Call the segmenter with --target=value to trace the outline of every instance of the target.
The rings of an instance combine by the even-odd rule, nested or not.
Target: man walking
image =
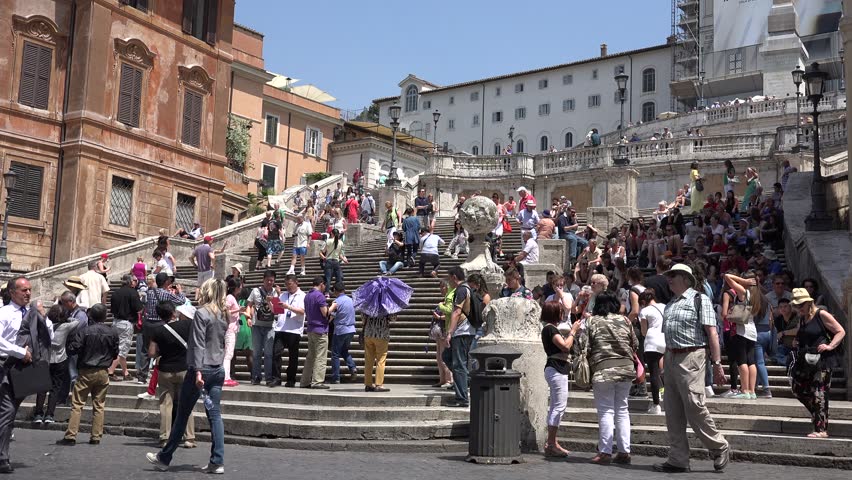
[[[421,188],[418,195],[415,199],[415,210],[416,216],[420,224],[420,228],[425,228],[429,226],[428,217],[428,213],[429,202],[426,195],[425,190]]]
[[[274,337],[272,378],[273,382],[271,386],[281,386],[281,358],[286,347],[288,358],[285,387],[291,388],[295,386],[298,364],[299,345],[304,328],[305,318],[305,293],[299,288],[298,279],[294,274],[289,274],[284,278],[285,291],[280,294],[279,298],[286,313],[278,315],[274,326]]]
[[[214,238],[208,235],[203,238],[203,243],[197,246],[190,257],[190,263],[198,270],[197,283],[199,291],[201,286],[206,281],[214,277],[215,270],[215,258],[217,254],[221,254],[227,246],[227,242],[218,250],[214,250],[212,246]]]
[[[138,315],[144,308],[137,289],[138,279],[131,274],[124,274],[122,278],[122,286],[112,294],[110,305],[113,316],[112,326],[119,338],[119,355],[109,370],[111,377],[119,365],[123,368],[123,379],[129,379],[130,377],[126,359],[133,341],[134,328]],[[119,380],[122,378],[112,377],[111,380]]]
[[[349,381],[355,381],[357,377],[357,368],[353,358],[349,352],[351,341],[356,331],[355,324],[356,318],[354,304],[352,298],[346,295],[344,283],[337,281],[332,289],[335,299],[330,308],[329,313],[332,317],[334,322],[334,334],[332,338],[332,351],[331,355],[332,363],[332,384],[340,384],[340,364],[343,359],[350,371]]]
[[[330,388],[324,382],[328,348],[328,309],[325,293],[326,285],[323,276],[318,276],[313,279],[313,289],[305,297],[305,306],[306,324],[308,339],[308,350],[300,382],[301,388],[324,389]]]
[[[106,304],[106,294],[110,289],[109,285],[106,279],[98,270],[99,259],[89,261],[88,266],[89,270],[79,277],[81,282],[86,288],[81,294],[83,307],[88,307],[98,303]]]
[[[471,290],[465,281],[465,273],[461,267],[456,266],[449,269],[447,280],[451,289],[455,289],[450,322],[446,337],[446,346],[451,348],[444,350],[444,362],[451,367],[454,382],[455,400],[450,406],[465,408],[469,407],[468,388],[469,373],[468,371],[469,355],[475,332],[470,324],[464,311],[470,312]]]
[[[705,404],[705,379],[706,357],[709,346],[715,382],[722,385],[726,381],[721,361],[715,314],[711,300],[705,295],[694,290],[696,281],[690,267],[683,264],[677,264],[665,273],[673,296],[665,308],[663,328],[666,346],[664,380],[666,387],[666,422],[670,447],[668,458],[664,463],[654,465],[654,471],[669,473],[689,472],[690,448],[686,431],[687,424],[691,426],[694,433],[710,452],[716,472],[724,470],[730,459],[729,444],[719,432]]]
[[[177,307],[186,303],[186,298],[182,291],[181,284],[173,284],[173,277],[163,272],[156,274],[155,281],[156,287],[147,291],[143,320],[142,334],[143,346],[137,345],[136,351],[138,356],[140,349],[147,353],[153,330],[165,323],[161,320],[157,311],[157,307],[161,302],[168,301]],[[147,378],[150,367],[150,358],[140,365],[137,361],[137,379],[139,384],[148,384]],[[146,396],[141,398],[151,398]]]
[[[118,337],[115,331],[103,323],[108,315],[104,304],[96,304],[89,309],[89,315],[92,325],[77,332],[67,347],[70,354],[76,355],[79,374],[72,393],[72,409],[67,429],[63,439],[57,443],[70,446],[76,444],[76,438],[79,428],[82,410],[90,393],[92,398],[93,419],[89,444],[99,445],[103,432],[105,402],[109,383],[108,369],[118,355]]]
[[[279,295],[278,288],[275,283],[276,279],[276,272],[270,269],[265,271],[262,285],[253,289],[248,299],[246,316],[251,320],[253,362],[251,376],[251,385],[260,385],[263,376],[268,386],[272,386],[274,381],[272,373],[273,365],[273,352],[275,333],[273,326],[275,319],[269,299]]]

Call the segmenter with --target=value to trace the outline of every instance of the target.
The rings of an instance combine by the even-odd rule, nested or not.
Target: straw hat
[[[777,256],[775,252],[771,248],[767,248],[763,250],[762,255],[768,260],[772,261],[777,260]]]
[[[237,270],[241,277],[243,274],[243,268],[244,268],[242,263],[235,263],[231,268]]]
[[[806,302],[814,302],[808,291],[804,288],[794,288],[792,294],[793,292],[793,299],[789,302],[793,305],[799,305]]]
[[[669,276],[679,273],[683,274],[689,278],[691,286],[693,288],[696,284],[696,280],[691,268],[687,265],[679,263],[672,266],[671,269],[665,272],[664,275]]]
[[[70,276],[67,280],[63,282],[63,285],[68,288],[74,288],[84,290],[87,288],[82,282],[81,278],[78,276]]]

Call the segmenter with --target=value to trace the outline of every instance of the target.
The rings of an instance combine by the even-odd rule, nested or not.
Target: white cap
[[[519,192],[523,191],[527,191],[529,190],[526,187],[522,186],[519,187],[518,187],[516,191]]]
[[[186,303],[176,308],[177,312],[187,318],[193,319],[196,312],[196,308],[192,305],[188,303]]]

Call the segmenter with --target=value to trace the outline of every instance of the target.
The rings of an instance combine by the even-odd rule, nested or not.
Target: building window
[[[218,21],[218,4],[219,0],[183,0],[183,17],[182,28],[184,32],[210,44],[215,44],[216,40],[216,29]]]
[[[448,122],[448,130],[454,130],[455,128],[455,123],[454,119],[449,119]]]
[[[517,83],[519,84],[515,84],[514,91],[515,89],[515,93],[522,93],[524,90],[524,84],[522,83]]]
[[[147,12],[148,8],[148,0],[119,0],[119,3],[125,5],[132,7],[144,12]]]
[[[476,113],[473,117],[472,125],[474,126],[478,126],[480,123],[480,116],[477,114]]]
[[[545,135],[546,136],[541,136],[540,141],[540,150],[544,152],[548,150],[549,144],[549,140],[547,136]]]
[[[515,118],[516,120],[520,120],[525,119],[526,115],[526,108],[524,107],[520,107],[515,109]]]
[[[266,117],[265,142],[271,145],[277,145],[278,128],[279,122],[279,117],[271,114],[267,114]]]
[[[501,153],[501,144],[498,142],[497,141],[494,145],[494,155],[500,155]]]
[[[234,223],[235,217],[233,213],[222,211],[221,216],[220,224],[220,228],[222,228],[230,225]]]
[[[501,96],[501,87],[496,87],[495,90],[495,97],[497,97]]]
[[[538,114],[541,116],[545,116],[550,114],[550,104],[548,103],[543,103],[545,104],[540,104],[538,108]]]
[[[264,186],[268,188],[276,189],[277,172],[277,168],[271,165],[263,164],[262,167],[262,181]]]
[[[322,158],[322,142],[323,136],[320,130],[312,128],[307,128],[305,136],[305,145],[304,152],[309,155]]]
[[[564,139],[564,144],[565,148],[569,148],[573,147],[573,133],[571,132],[566,132]]]
[[[540,79],[538,82],[538,88],[540,89],[544,89],[548,88],[548,79]]]
[[[471,92],[470,96],[470,100],[473,102],[478,101],[479,99],[479,92],[477,91],[473,91],[475,92]]]
[[[503,121],[503,112],[501,111],[497,111],[492,113],[492,122],[495,123],[499,123]]]
[[[121,67],[120,84],[118,96],[118,107],[117,118],[119,122],[129,126],[136,127],[140,127],[141,99],[141,95],[143,75],[143,71],[128,64],[122,62]]]
[[[472,149],[472,154],[475,155],[479,155],[479,147],[477,146],[473,146]]]
[[[567,99],[563,100],[563,111],[565,112],[574,111],[575,109],[575,101],[572,97],[572,99]]]
[[[569,85],[573,84],[573,75],[571,74],[565,74],[567,75],[563,75],[562,82],[563,80],[563,85]]]
[[[642,92],[645,93],[654,92],[656,88],[656,76],[654,68],[648,68],[643,70],[642,77]]]
[[[23,47],[22,62],[18,103],[40,109],[48,109],[53,49],[25,41]]]
[[[516,141],[516,153],[524,153],[524,141],[521,139],[520,139]]]
[[[418,99],[418,88],[414,85],[410,85],[406,90],[406,102],[405,111],[408,112],[417,111]]]
[[[619,74],[624,73],[625,69],[625,65],[621,64],[614,67],[614,75],[618,75]]]
[[[431,107],[431,101],[427,100],[423,102],[423,109],[426,110],[430,109]]]
[[[601,98],[600,94],[595,94],[597,95],[590,95],[588,98],[588,107],[591,108],[595,108],[600,107],[601,103]]]
[[[109,223],[115,225],[126,227],[130,227],[132,206],[133,204],[133,191],[134,181],[129,179],[113,176],[110,195],[110,200]]]
[[[742,51],[738,51],[728,54],[728,74],[737,74],[743,72],[743,56]]]
[[[176,222],[175,227],[187,231],[192,230],[195,220],[195,207],[196,199],[194,196],[178,193],[175,214]]]
[[[16,187],[8,192],[8,213],[12,216],[37,220],[41,219],[40,213],[43,183],[44,168],[37,166],[12,161],[9,168],[17,175]]]
[[[200,136],[202,113],[202,103],[203,99],[202,95],[186,88],[184,98],[182,136],[182,143],[198,148],[200,145]]]
[[[449,99],[449,105],[453,105],[454,103],[454,96],[450,96]]]
[[[642,121],[647,122],[655,120],[656,116],[655,107],[655,102],[647,102],[642,104]]]
[[[594,80],[598,79],[598,71],[597,69],[593,69],[592,74],[592,79]]]

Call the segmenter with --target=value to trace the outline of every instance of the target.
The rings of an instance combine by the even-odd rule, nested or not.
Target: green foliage
[[[316,172],[312,173],[305,173],[306,183],[309,185],[320,181],[332,175],[330,172]]]
[[[251,128],[251,121],[237,116],[233,114],[229,114],[229,120],[226,138],[226,155],[228,159],[230,167],[240,172],[245,172],[247,162],[249,157],[251,137],[249,131]]]
[[[247,198],[248,202],[247,209],[247,215],[250,217],[258,215],[264,213],[266,209],[264,205],[265,198],[252,193],[248,193]]]
[[[359,115],[353,120],[357,121],[361,121],[377,123],[379,122],[379,108],[377,104],[371,104],[368,108],[363,109]]]
[[[264,197],[269,197],[267,196],[275,195],[275,190],[271,187],[262,187],[261,190],[261,195]]]

